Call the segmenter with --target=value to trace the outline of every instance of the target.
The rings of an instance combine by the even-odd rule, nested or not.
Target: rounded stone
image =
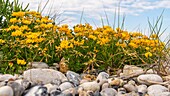
[[[139,85],[138,87],[137,85],[138,93],[142,94],[146,94],[147,92],[147,86],[145,85]]]
[[[94,92],[100,89],[100,87],[99,83],[98,83],[94,81],[92,82],[86,82],[78,86],[81,88],[83,88],[84,91],[93,91]]]
[[[151,85],[152,84],[151,81],[156,82],[162,83],[163,81],[161,77],[159,75],[155,74],[145,74],[141,75],[137,77],[137,81],[142,84]]]
[[[65,82],[63,83],[58,87],[62,90],[61,91],[67,90],[65,89],[73,88],[75,86],[71,83],[69,82]]]
[[[4,87],[0,87],[0,96],[14,96],[14,94],[13,89],[9,86],[2,86]]]
[[[147,92],[149,96],[160,96],[158,94],[165,92],[168,92],[168,88],[165,87],[161,85],[159,85],[155,84],[157,85],[152,85],[147,88]]]
[[[123,87],[129,92],[133,92],[131,91],[137,92],[137,88],[133,85],[131,84],[125,84]]]
[[[109,74],[105,72],[100,72],[96,79],[96,81],[100,81],[98,82],[105,80],[107,80],[109,78]]]
[[[104,89],[99,93],[103,96],[116,96],[117,95],[117,91],[115,89],[111,88],[106,88]]]

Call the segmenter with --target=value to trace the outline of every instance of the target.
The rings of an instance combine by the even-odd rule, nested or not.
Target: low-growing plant
[[[60,39],[59,38],[56,32],[57,26],[54,25],[52,20],[51,20],[47,17],[42,17],[40,13],[33,11],[24,12],[20,11],[21,12],[14,12],[12,13],[12,17],[9,24],[10,26],[2,31],[2,35],[0,37],[1,38],[0,41],[1,47],[0,49],[3,53],[3,64],[1,64],[1,72],[19,72],[20,70],[24,70],[25,67],[26,69],[26,65],[28,62],[37,61],[41,61],[46,62],[49,64],[50,64],[56,60],[60,59],[54,57],[57,56],[59,57],[59,55],[55,55],[55,45],[59,44]]]
[[[0,66],[0,72],[11,73],[17,73],[27,68],[27,63],[29,62],[38,61],[45,62],[50,65],[56,62],[59,62],[61,58],[65,58],[68,62],[69,70],[72,70],[76,72],[80,72],[87,71],[95,69],[99,69],[106,70],[109,68],[122,68],[126,64],[136,65],[145,64],[150,64],[155,63],[159,58],[163,59],[165,55],[164,56],[164,52],[165,44],[159,40],[159,35],[154,32],[149,36],[144,35],[140,32],[129,32],[118,27],[118,28],[114,29],[109,26],[105,26],[94,28],[89,24],[77,24],[71,30],[68,25],[55,25],[54,21],[50,19],[50,18],[46,16],[42,16],[39,12],[31,11],[20,11],[18,12],[14,12],[11,14],[12,18],[10,18],[8,28],[4,28],[1,32],[0,39],[0,51],[4,55],[0,56],[2,64]]]
[[[79,72],[96,69],[101,69],[105,70],[109,67],[114,68],[121,68],[123,65],[128,64],[136,65],[143,64],[150,64],[155,62],[159,58],[158,54],[163,54],[162,51],[165,47],[164,43],[160,41],[157,34],[151,34],[149,37],[139,32],[129,32],[125,30],[118,28],[114,29],[109,26],[98,27],[94,29],[90,24],[79,24],[74,26],[73,30],[69,29],[69,25],[59,25],[61,26],[54,25],[53,21],[47,17],[43,17],[40,13],[33,11],[24,12],[20,11],[20,12],[12,12],[12,18],[10,19],[9,28],[4,29],[0,37],[0,41],[1,47],[0,49],[4,54],[2,58],[3,64],[1,64],[1,72],[18,72],[21,70],[25,70],[26,66],[28,62],[39,61],[45,62],[50,65],[55,62],[59,62],[62,57],[66,58],[68,61],[69,69],[74,71]]]

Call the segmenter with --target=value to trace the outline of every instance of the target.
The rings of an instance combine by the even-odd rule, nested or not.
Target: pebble
[[[95,81],[91,82],[86,82],[78,86],[81,87],[82,87],[84,91],[89,91],[89,90],[94,92],[98,90],[100,90],[100,86],[99,83],[98,83]]]
[[[164,92],[168,92],[168,88],[165,87],[161,85],[152,85],[147,88],[147,92],[149,96],[159,96],[159,94]]]
[[[155,82],[162,83],[163,81],[161,77],[159,75],[155,74],[145,74],[141,75],[137,77],[137,81],[142,84],[151,85],[152,83],[150,82]]]
[[[126,84],[123,86],[128,92],[133,92],[131,91],[137,92],[137,87],[131,84]]]
[[[31,82],[33,82],[39,84],[46,84],[50,83],[55,80],[61,80],[62,82],[67,81],[67,80],[66,76],[62,73],[58,71],[51,69],[30,69],[26,71],[25,70],[23,74],[24,78],[25,79]]]
[[[66,82],[62,83],[59,87],[61,90],[62,91],[63,91],[70,88],[74,88],[74,85],[72,83],[68,82]]]
[[[48,96],[47,88],[39,85],[37,86],[35,86],[31,88],[28,92],[29,93],[27,93],[23,96]]]
[[[80,83],[81,79],[80,75],[72,71],[67,71],[66,76],[70,82],[73,82],[75,86],[78,86]]]
[[[105,72],[100,72],[96,79],[96,81],[103,82],[103,81],[107,81],[108,77],[109,79],[109,74]]]
[[[0,88],[0,96],[14,96],[14,94],[13,89],[9,86],[3,86],[1,87]]]
[[[138,93],[142,95],[142,96],[146,94],[147,92],[147,86],[145,85],[140,85],[138,86],[137,87]]]
[[[104,89],[99,93],[103,96],[116,96],[117,95],[117,91],[115,89],[111,88],[106,88]]]
[[[157,73],[144,74],[144,73],[138,76],[129,78],[130,79],[123,79],[121,76],[117,75],[109,76],[109,74],[105,72],[100,72],[97,76],[97,73],[94,75],[86,73],[79,74],[72,71],[68,71],[64,74],[59,71],[53,69],[41,68],[32,68],[34,69],[29,69],[25,71],[24,71],[22,75],[13,75],[15,76],[8,74],[0,74],[0,96],[170,96],[170,92],[169,91],[170,87],[170,83],[166,83],[170,80],[169,75],[160,77]],[[143,69],[140,68],[133,65],[127,65],[126,67],[125,65],[123,72],[124,76],[127,76],[131,74],[137,74],[134,72],[143,72]],[[152,82],[156,82],[157,84],[152,83]],[[163,86],[163,84],[166,84],[167,85]],[[162,86],[161,84],[158,83],[162,83]],[[126,74],[124,73],[127,72]]]

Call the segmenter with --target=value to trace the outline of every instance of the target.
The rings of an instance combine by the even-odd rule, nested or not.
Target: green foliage
[[[2,28],[6,28],[8,26],[9,22],[9,21],[12,16],[11,17],[12,12],[25,11],[26,11],[29,4],[24,8],[23,9],[23,5],[18,3],[20,2],[17,0],[13,0],[15,1],[11,2],[8,0],[0,0],[0,7],[1,5],[0,12],[0,30]]]

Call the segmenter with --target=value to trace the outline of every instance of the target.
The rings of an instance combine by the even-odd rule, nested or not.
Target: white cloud
[[[105,17],[104,10],[105,10],[108,15],[113,17],[114,15],[115,9],[116,11],[119,3],[120,3],[121,8],[120,12],[121,14],[132,15],[136,16],[143,12],[147,10],[151,10],[159,8],[170,8],[170,0],[49,0],[50,1],[44,11],[44,14],[47,14],[51,8],[51,13],[53,14],[57,13],[58,14],[62,13],[62,15],[60,18],[60,19],[64,19],[65,18],[69,19],[68,22],[76,22],[80,20],[80,17],[83,10],[84,8],[84,18],[91,18],[94,20],[99,20],[102,18],[100,17]],[[45,5],[48,0],[20,0],[19,1],[24,3],[24,5],[30,3],[29,8],[33,10],[37,10],[40,3],[41,1],[41,9]],[[54,6],[52,7],[50,6]]]

